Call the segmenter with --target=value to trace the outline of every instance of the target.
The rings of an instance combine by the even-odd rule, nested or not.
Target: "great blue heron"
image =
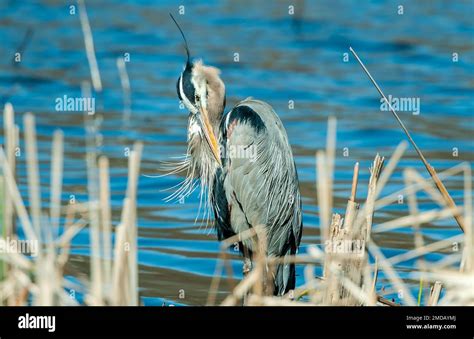
[[[191,62],[188,45],[183,32],[175,19],[171,16],[183,36],[187,57],[186,65],[177,82],[177,91],[179,98],[189,111],[188,130],[188,152],[182,168],[187,168],[188,175],[184,185],[188,190],[182,188],[180,195],[190,193],[193,179],[201,179],[201,189],[213,211],[217,236],[220,241],[255,227],[262,225],[267,239],[267,255],[271,257],[283,257],[296,254],[302,236],[302,219],[301,202],[297,172],[286,132],[280,119],[270,105],[262,101],[248,98],[240,102],[225,115],[225,87],[217,68],[204,65],[202,60]],[[284,260],[276,266],[273,275],[273,294],[282,295],[295,288],[295,265]],[[252,255],[256,250],[257,243],[251,239],[245,239],[239,243],[239,248],[244,257],[244,272],[250,270],[252,262]]]

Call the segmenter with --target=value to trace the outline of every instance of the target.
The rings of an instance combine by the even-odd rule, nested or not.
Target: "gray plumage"
[[[227,210],[225,214],[221,212],[226,206],[221,202],[216,209],[217,228],[227,228],[227,235],[238,234],[258,225],[264,225],[267,239],[267,255],[279,257],[295,254],[301,238],[302,227],[301,200],[298,185],[298,179],[291,149],[286,132],[279,118],[271,107],[265,102],[249,98],[241,102],[223,118],[224,123],[221,135],[221,150],[256,148],[246,157],[232,156],[228,154],[223,155],[223,166],[218,183],[222,181],[222,190],[226,196]],[[281,295],[294,288],[294,265],[284,264],[277,266],[275,274],[275,293]],[[241,107],[248,107],[253,114],[261,119],[261,124],[250,119],[243,119],[237,113]],[[256,251],[254,241],[244,240],[243,245],[252,252]]]

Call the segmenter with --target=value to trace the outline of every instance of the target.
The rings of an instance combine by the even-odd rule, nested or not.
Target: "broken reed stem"
[[[438,302],[442,288],[442,284],[440,281],[436,281],[434,285],[432,287],[430,293],[429,299],[427,305],[428,306],[435,306],[439,303]]]
[[[359,282],[351,280],[350,271],[348,276],[348,270],[342,268],[342,262],[332,261],[327,264],[327,269],[332,281],[328,280],[326,282],[327,288],[330,287],[330,291],[332,291],[332,295],[326,295],[324,305],[342,305],[346,306],[353,305],[370,305],[374,304],[373,298],[366,293],[361,287]],[[338,288],[333,288],[335,284]]]
[[[324,276],[327,277],[325,293],[323,297],[323,303],[329,305],[360,305],[361,303],[369,305],[374,305],[376,301],[375,287],[370,288],[370,284],[374,284],[376,277],[369,279],[370,269],[368,266],[368,260],[365,249],[365,243],[369,237],[372,220],[373,210],[373,202],[377,180],[384,160],[378,154],[375,158],[369,182],[367,201],[363,211],[362,216],[366,216],[364,224],[354,222],[359,219],[358,217],[359,206],[355,201],[357,191],[359,168],[359,164],[355,163],[351,190],[346,209],[344,220],[338,214],[334,214],[330,229],[329,240],[331,245],[352,243],[353,248],[356,241],[359,241],[360,256],[354,253],[327,253],[324,265]]]
[[[365,226],[365,237],[366,241],[370,240],[374,210],[376,195],[377,186],[377,182],[383,167],[384,161],[384,157],[381,157],[377,154],[370,170],[371,174],[369,181],[369,186],[364,210],[365,212],[365,217],[366,221]]]
[[[125,120],[129,120],[131,112],[131,91],[129,77],[127,72],[126,65],[125,61],[123,57],[119,57],[117,60],[117,67],[119,72],[123,94],[123,105],[124,103],[123,117]]]
[[[375,198],[377,200],[388,181],[391,177],[394,171],[405,151],[408,145],[406,141],[402,140],[397,146],[384,169],[380,175],[378,182]]]
[[[376,303],[376,296],[369,284],[374,282],[367,275],[371,273],[368,264],[368,258],[366,254],[366,242],[370,240],[370,236],[372,221],[374,210],[374,202],[377,182],[383,163],[383,159],[377,154],[370,170],[371,174],[369,181],[367,199],[361,214],[359,211],[359,205],[355,201],[357,190],[359,167],[358,163],[355,164],[350,196],[347,203],[344,222],[338,214],[333,215],[329,240],[331,244],[344,244],[351,243],[354,247],[357,240],[359,243],[359,255],[357,256],[353,253],[335,254],[331,253],[327,254],[324,266],[324,274],[328,279],[326,283],[326,292],[323,298],[324,304],[331,305],[338,305],[351,306],[364,304],[373,305]]]
[[[385,305],[390,306],[400,306],[400,304],[398,304],[390,300],[383,297],[384,296],[377,295],[377,301]]]
[[[6,188],[5,187],[4,177],[0,172],[0,238],[6,239],[7,238],[6,233],[6,229],[4,221],[5,207]],[[8,265],[7,267],[7,262],[0,259],[0,282],[4,281],[7,275]],[[0,306],[2,306],[2,303],[0,299]]]
[[[45,222],[43,226],[46,232],[47,252],[45,255],[45,260],[40,260],[37,266],[41,267],[39,282],[45,286],[41,289],[45,292],[40,294],[39,305],[55,305],[54,299],[59,296],[61,289],[61,279],[51,279],[58,273],[63,272],[63,268],[57,265],[57,255],[54,246],[55,246],[54,239],[59,236],[59,228],[61,209],[61,199],[63,175],[63,132],[60,130],[56,130],[53,135],[51,161],[50,186],[50,222]]]
[[[36,233],[29,218],[28,214],[20,194],[18,187],[14,178],[2,147],[0,147],[0,165],[2,168],[6,187],[12,200],[17,214],[21,224],[24,232],[27,239],[33,241],[38,241]]]
[[[4,109],[4,131],[5,155],[13,177],[16,175],[16,161],[15,150],[19,140],[16,135],[17,126],[15,126],[14,117],[14,111],[13,107],[10,103],[6,103]],[[6,237],[11,236],[15,233],[14,224],[15,220],[14,215],[14,208],[12,199],[7,189],[5,189],[4,196],[4,209],[3,220],[4,234]]]
[[[376,301],[375,285],[378,270],[376,266],[373,279],[368,276],[370,272],[368,265],[368,258],[366,254],[366,242],[370,241],[370,237],[374,208],[375,197],[377,190],[377,182],[383,165],[384,159],[377,154],[370,170],[371,173],[366,201],[362,213],[358,213],[360,207],[355,201],[357,190],[359,167],[358,162],[354,167],[354,172],[350,196],[347,204],[344,222],[338,214],[333,215],[330,233],[330,243],[334,244],[359,241],[362,245],[361,256],[354,256],[354,254],[348,253],[342,255],[328,254],[324,264],[324,273],[327,277],[326,286],[326,292],[323,298],[324,304],[333,305],[375,305]]]
[[[405,186],[407,187],[409,213],[416,218],[419,214],[417,196],[413,189],[411,183],[414,182],[411,175],[409,171],[405,170],[404,175]],[[414,233],[414,244],[416,249],[420,248],[424,246],[424,242],[422,233],[421,228],[421,223],[416,220],[412,225]],[[420,290],[418,298],[418,306],[421,302],[421,297],[423,289],[423,274],[420,277]],[[418,262],[422,272],[426,269],[425,265],[424,260],[419,260]],[[422,257],[419,259],[424,259]]]
[[[143,143],[137,142],[134,147],[129,156],[127,193],[126,193],[130,206],[130,211],[128,220],[123,221],[127,227],[127,232],[130,243],[130,251],[128,255],[128,260],[130,279],[130,305],[134,306],[138,306],[138,270],[137,247],[137,223],[136,219],[137,199],[137,191],[141,157],[143,147]]]
[[[333,209],[333,190],[334,170],[336,147],[336,143],[337,121],[334,116],[330,116],[328,119],[327,135],[326,146],[326,155],[327,175],[328,185],[327,191],[328,207],[329,214],[331,214]]]
[[[353,202],[355,202],[356,195],[357,189],[358,180],[359,168],[359,162],[356,162],[355,166],[354,167],[353,177],[351,189],[351,194],[349,200]]]
[[[465,163],[464,170],[464,219],[466,228],[465,231],[465,249],[464,253],[466,257],[464,261],[464,265],[463,270],[470,273],[474,274],[474,237],[472,201],[472,172],[469,163]]]
[[[26,113],[24,117],[26,156],[27,169],[28,189],[30,208],[30,214],[32,218],[33,226],[38,237],[41,241],[41,196],[39,172],[37,152],[37,143],[35,121],[34,116],[30,113]]]
[[[5,182],[5,176],[0,172],[1,179],[0,192],[0,234],[6,239],[15,233],[14,226],[14,206]],[[15,148],[16,146],[15,137],[14,112],[13,107],[10,103],[6,103],[4,107],[4,139],[6,158],[10,167],[10,170],[14,177],[16,170]],[[0,261],[0,282],[8,275],[8,270],[9,268],[6,261]]]
[[[353,224],[357,214],[359,208],[359,204],[357,204],[355,200],[357,192],[358,179],[359,171],[359,163],[357,162],[354,167],[353,178],[351,189],[351,194],[347,203],[345,215],[344,219],[344,223],[345,232],[350,233],[353,231]]]
[[[328,189],[328,178],[326,157],[325,152],[320,150],[316,154],[317,178],[317,189],[318,203],[320,215],[320,233],[321,242],[323,243],[327,240],[329,235],[330,215],[328,196],[329,196]]]
[[[140,143],[136,143],[129,156],[129,173],[126,196],[123,203],[121,222],[116,229],[116,235],[114,253],[112,288],[112,294],[111,301],[113,305],[125,305],[138,306],[138,273],[137,250],[136,196],[140,167],[140,162],[143,145]]]
[[[140,174],[140,163],[143,146],[142,143],[136,142],[129,156],[128,167],[128,177],[127,190],[123,204],[121,221],[115,232],[115,240],[114,259],[112,271],[112,292],[111,301],[113,305],[121,305],[138,306],[139,302],[138,297],[138,281],[137,240],[137,232],[136,211],[137,205],[136,198],[139,174]]]
[[[375,257],[375,261],[373,267],[374,267],[374,271],[372,281],[372,286],[371,291],[373,295],[376,295],[376,285],[378,278],[378,259],[379,258]]]
[[[411,136],[409,132],[393,108],[383,92],[377,83],[368,70],[355,51],[350,47],[348,47],[369,78],[376,88],[377,90],[388,106],[391,112],[398,122],[407,137],[417,153],[435,183],[436,186],[445,200],[448,206],[456,210],[456,205],[454,201],[449,193],[443,183],[438,176],[434,168],[430,165],[417,145]],[[465,231],[464,220],[462,214],[457,214],[453,213],[453,216],[456,221],[461,229],[461,230]]]
[[[92,302],[102,306],[103,302],[103,295],[102,291],[103,279],[103,275],[100,255],[101,251],[100,229],[99,196],[98,188],[99,188],[96,145],[97,139],[97,128],[95,124],[94,117],[85,112],[84,119],[86,134],[86,152],[87,174],[88,209],[90,222],[89,227],[91,276],[91,292]],[[84,93],[85,86],[82,88]]]
[[[79,9],[79,16],[84,38],[84,42],[88,61],[91,75],[92,83],[95,91],[98,92],[102,91],[102,83],[95,53],[94,43],[91,29],[88,17],[84,0],[77,0],[78,5]]]
[[[97,305],[102,305],[102,286],[103,282],[102,275],[102,270],[100,254],[100,234],[99,230],[98,201],[89,195],[89,225],[90,251],[91,279],[91,294],[92,298]]]
[[[99,169],[100,191],[100,212],[101,222],[100,222],[102,238],[102,258],[104,277],[104,282],[107,292],[111,283],[112,275],[111,277],[112,271],[111,263],[112,257],[112,245],[111,241],[112,235],[111,219],[110,192],[109,163],[108,157],[102,156],[99,159]]]
[[[128,284],[130,280],[125,279],[128,269],[125,253],[125,246],[127,241],[126,226],[123,222],[129,219],[130,208],[129,199],[125,197],[123,204],[121,219],[121,223],[115,228],[115,239],[114,256],[113,269],[112,292],[112,305],[118,306],[123,305],[121,306],[127,305],[128,300],[124,296],[129,289]]]
[[[50,212],[51,226],[54,231],[54,235],[56,238],[59,234],[59,229],[61,209],[61,196],[62,192],[63,170],[63,132],[60,130],[55,130],[53,137],[52,152],[51,175],[51,185],[50,189],[51,193],[50,204]]]
[[[338,271],[342,269],[342,263],[336,256],[338,254],[331,251],[326,251],[323,268],[323,277],[325,280],[325,291],[321,301],[326,305],[335,305],[339,303],[342,297],[341,289],[341,285],[335,273],[330,271],[330,265],[335,265]],[[330,225],[328,237],[326,241],[330,246],[336,242],[344,241],[346,230],[342,226],[343,220],[339,214],[333,214],[332,221]]]

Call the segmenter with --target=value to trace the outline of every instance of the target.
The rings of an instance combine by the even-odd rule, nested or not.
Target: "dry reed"
[[[89,226],[91,254],[91,281],[85,281],[79,277],[86,289],[84,301],[88,305],[139,305],[138,284],[136,198],[142,148],[142,143],[136,143],[129,157],[129,175],[126,196],[120,225],[116,229],[115,251],[112,256],[112,237],[108,159],[104,156],[100,157],[97,164],[97,157],[90,142],[87,155],[89,200],[84,203],[63,205],[61,198],[63,176],[63,133],[58,130],[53,134],[51,165],[51,199],[49,211],[42,207],[40,188],[35,119],[31,112],[24,116],[25,128],[26,161],[28,180],[28,192],[30,203],[30,212],[26,209],[14,175],[15,170],[3,148],[0,148],[0,177],[1,199],[12,202],[12,212],[8,219],[11,223],[6,223],[6,204],[2,204],[2,231],[0,238],[3,246],[7,246],[7,225],[12,225],[17,218],[25,236],[25,240],[38,244],[37,256],[16,252],[0,252],[0,262],[2,266],[0,278],[0,304],[11,305],[29,305],[30,296],[32,305],[78,305],[77,300],[66,291],[77,288],[65,275],[64,269],[69,259],[71,243],[76,235],[85,227]],[[15,131],[13,119],[5,119],[9,129]],[[13,132],[8,145],[17,145],[18,142]],[[7,116],[13,110],[8,104],[5,109]],[[13,238],[18,239],[16,232],[8,235]],[[90,186],[91,181],[95,183],[95,187]],[[89,134],[88,139],[95,138]]]

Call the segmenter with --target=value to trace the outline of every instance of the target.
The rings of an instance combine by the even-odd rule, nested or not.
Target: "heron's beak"
[[[218,144],[217,139],[214,133],[214,131],[209,121],[209,116],[206,108],[204,108],[201,103],[201,105],[199,105],[201,116],[201,120],[203,125],[203,129],[206,140],[216,160],[219,164],[222,167],[222,163],[220,157],[220,153]]]

